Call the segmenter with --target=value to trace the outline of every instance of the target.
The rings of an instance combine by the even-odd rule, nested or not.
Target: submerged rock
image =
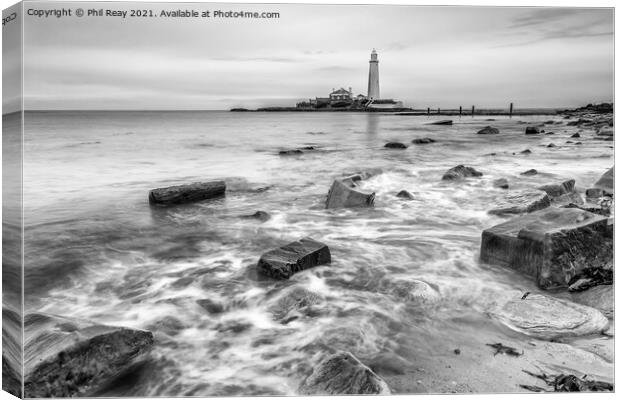
[[[399,142],[390,142],[384,145],[385,148],[398,149],[405,149],[408,147],[404,144]]]
[[[577,303],[598,309],[607,317],[613,318],[614,310],[614,290],[613,285],[603,285],[595,286],[584,291],[572,293],[572,300]]]
[[[403,199],[412,200],[414,199],[414,197],[411,193],[406,190],[401,190],[396,196]]]
[[[412,142],[414,144],[428,144],[437,142],[435,140],[431,138],[425,137],[426,138],[421,138],[413,139]]]
[[[222,304],[209,299],[201,299],[196,301],[197,304],[204,309],[210,314],[218,314],[223,312],[224,308]]]
[[[264,275],[269,276],[275,279],[288,279],[294,274],[300,271],[317,266],[331,263],[331,255],[328,246],[309,238],[305,238],[288,244],[279,248],[269,251],[261,256],[258,262],[257,267],[258,272]]]
[[[401,301],[421,305],[428,305],[435,304],[440,301],[441,297],[440,294],[427,283],[419,280],[411,279],[398,279],[396,280],[383,282],[382,286],[384,286],[388,294]]]
[[[301,385],[299,389],[300,394],[305,395],[351,395],[380,394],[385,395],[390,394],[389,388],[384,380],[363,364],[352,354],[348,352],[340,352],[329,357],[315,367],[311,375],[307,377]]]
[[[323,301],[322,297],[301,287],[295,286],[284,293],[279,297],[277,302],[270,310],[274,318],[283,322],[287,322],[297,318],[300,315],[313,315],[316,310],[312,308]]]
[[[270,214],[264,211],[257,211],[253,214],[245,215],[240,216],[240,218],[249,219],[254,219],[258,220],[262,222],[265,222],[271,218]]]
[[[497,188],[507,189],[509,188],[509,184],[507,180],[504,178],[500,178],[493,181],[493,186]]]
[[[561,337],[589,335],[590,334],[599,333],[606,328],[609,322],[601,312],[593,308],[568,301],[537,294],[531,294],[525,298],[515,297],[502,304],[497,310],[492,311],[491,315],[512,329],[537,338],[548,340]]]
[[[579,138],[582,136],[578,133],[574,133],[572,136],[571,134],[571,138]]]
[[[492,215],[517,214],[527,213],[543,209],[550,206],[551,202],[548,196],[545,192],[538,190],[522,190],[509,193],[502,198],[496,201],[495,207],[487,212]]]
[[[225,195],[226,185],[224,181],[213,181],[211,182],[201,182],[183,185],[154,189],[149,192],[149,200],[150,204],[164,206],[181,204],[195,202]]]
[[[529,169],[529,170],[522,172],[521,175],[530,176],[532,176],[538,174],[538,171],[535,169]]]
[[[443,175],[442,180],[456,180],[469,177],[479,177],[483,175],[482,173],[478,171],[471,167],[467,167],[463,165],[459,165],[450,169]]]
[[[534,278],[539,286],[544,289],[567,287],[571,279],[585,268],[603,265],[610,261],[613,255],[611,240],[607,238],[607,218],[575,208],[549,208],[523,215],[483,231],[482,236],[480,256],[481,261],[509,267]]]
[[[126,328],[101,325],[86,321],[39,313],[25,316],[24,393],[25,397],[87,397],[98,389],[127,372],[150,352],[153,344],[153,336],[151,332]]]
[[[439,121],[435,121],[428,124],[432,125],[452,125],[453,123],[453,121],[451,120],[441,120]]]
[[[486,127],[477,132],[477,134],[499,134],[499,129],[490,126],[486,126]]]
[[[277,154],[285,156],[290,155],[300,155],[304,153],[301,149],[292,149],[288,150],[282,150]]]
[[[365,193],[358,190],[356,182],[363,179],[358,175],[351,176],[353,177],[334,180],[327,196],[326,203],[326,209],[334,208],[357,207],[371,207],[374,205],[375,193]]]
[[[534,126],[528,126],[527,128],[526,126],[525,133],[527,135],[534,134],[538,134],[540,133],[540,129],[538,127]]]

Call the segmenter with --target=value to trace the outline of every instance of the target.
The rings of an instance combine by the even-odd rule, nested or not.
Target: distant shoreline
[[[407,108],[389,109],[374,108],[368,109],[303,109],[292,107],[268,107],[266,108],[259,108],[254,110],[239,108],[233,108],[229,112],[298,112],[302,113],[311,112],[328,112],[339,113],[344,112],[367,113],[386,113],[399,116],[454,116],[471,117],[472,113],[468,110],[467,112],[463,111],[462,113],[457,110],[449,109],[442,111],[431,110],[431,111]],[[546,115],[557,115],[568,110],[561,108],[553,109],[531,109],[513,110],[512,115],[517,116]],[[475,111],[473,116],[510,116],[509,111],[498,109],[481,109]]]

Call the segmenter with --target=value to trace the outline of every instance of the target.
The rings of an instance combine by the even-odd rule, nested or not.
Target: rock
[[[264,275],[269,276],[275,279],[288,279],[294,274],[300,271],[317,266],[331,263],[331,255],[328,246],[309,238],[305,238],[288,244],[277,249],[272,250],[262,255],[258,262],[257,267],[258,272]]]
[[[614,191],[614,167],[612,166],[609,170],[604,173],[601,177],[594,185],[594,189],[600,189],[603,191],[603,195],[609,194],[613,195]],[[587,196],[587,191],[586,194]]]
[[[555,133],[551,131],[547,131],[549,132],[545,132],[545,135],[554,135]]]
[[[262,222],[265,222],[271,218],[270,214],[264,211],[257,211],[253,214],[245,215],[240,216],[240,218],[249,219],[256,219]]]
[[[403,199],[412,200],[414,199],[414,196],[409,192],[405,190],[401,190],[396,196]]]
[[[24,384],[24,395],[31,398],[42,397],[87,397],[99,388],[108,384],[130,370],[132,366],[141,361],[147,356],[153,346],[153,336],[151,332],[126,328],[101,325],[86,321],[39,313],[27,315],[24,320],[25,325]]]
[[[567,144],[571,144],[574,142],[570,141],[566,141]]]
[[[441,298],[440,294],[427,283],[419,280],[411,279],[398,279],[396,280],[382,282],[382,286],[384,286],[387,293],[399,300],[402,301],[419,305],[430,305],[438,303]]]
[[[304,153],[301,149],[292,149],[288,150],[280,150],[278,154],[283,156],[294,155],[300,155]]]
[[[547,145],[548,148],[552,148],[557,146],[556,145],[552,143],[551,143]]]
[[[329,209],[334,208],[357,207],[371,207],[374,205],[375,193],[365,193],[358,190],[356,182],[363,179],[360,175],[355,175],[349,178],[335,179],[328,193],[326,201],[326,208]]]
[[[507,189],[509,188],[509,184],[507,180],[504,178],[500,178],[493,181],[493,186],[497,188]]]
[[[513,330],[541,339],[549,340],[561,337],[574,336],[580,336],[599,333],[606,328],[609,322],[601,312],[595,309],[565,300],[553,298],[538,294],[531,294],[524,299],[517,297],[513,297],[490,314]]]
[[[299,286],[295,286],[288,290],[279,297],[277,303],[269,309],[275,319],[280,321],[287,322],[298,316],[299,314],[306,315],[313,315],[315,312],[312,307],[324,301],[322,297]]]
[[[459,165],[450,169],[443,175],[442,180],[456,180],[469,177],[479,177],[484,175],[480,172],[471,167],[467,167],[463,165]]]
[[[526,171],[521,173],[521,175],[530,176],[536,175],[539,172],[535,169],[530,169]]]
[[[607,136],[609,137],[614,136],[614,130],[611,128],[602,128],[604,129],[600,129],[596,134],[600,136]]]
[[[149,202],[154,205],[165,206],[189,203],[217,197],[225,195],[226,185],[224,181],[213,181],[211,182],[201,182],[183,185],[154,189],[149,192]]]
[[[209,299],[201,299],[196,301],[197,304],[204,309],[210,314],[219,314],[223,312],[224,308],[222,304],[218,302],[213,301]]]
[[[599,204],[594,204],[587,202],[583,204],[570,203],[561,207],[568,208],[577,208],[596,214],[609,217],[611,213],[610,207],[608,205],[603,203]]]
[[[550,199],[545,192],[538,190],[522,190],[509,193],[502,198],[496,201],[495,207],[487,212],[492,215],[517,214],[528,213],[549,207],[551,203]]]
[[[579,138],[581,137],[579,133],[574,133],[576,134],[571,135],[571,138]]]
[[[451,120],[441,120],[439,121],[435,121],[428,124],[432,125],[452,125],[453,123],[453,121]]]
[[[539,134],[540,132],[539,128],[534,126],[527,126],[525,132],[526,135],[535,134]]]
[[[384,172],[381,168],[368,168],[363,170],[354,172],[352,173],[344,174],[344,178],[343,179],[349,178],[353,180],[354,181],[365,180],[381,174]]]
[[[398,149],[405,149],[408,147],[404,144],[399,142],[390,142],[384,145],[385,148]]]
[[[606,238],[607,226],[607,218],[575,208],[558,208],[551,207],[525,214],[483,231],[481,244],[480,259],[484,262],[509,267],[534,278],[540,288],[547,289],[566,287],[572,278],[584,269],[604,265],[612,259],[613,251],[610,239]]]
[[[614,315],[614,300],[613,285],[599,285],[591,288],[585,291],[577,292],[572,293],[572,301],[576,303],[597,309],[605,316],[608,318],[613,319]],[[611,350],[612,357],[613,359],[613,346]]]
[[[499,134],[499,129],[490,126],[486,126],[486,127],[477,132],[477,134]]]
[[[22,398],[22,390],[21,371],[21,367],[19,373],[13,368],[7,358],[2,354],[2,390],[7,392],[19,398]]]
[[[363,364],[352,354],[348,352],[339,352],[334,355],[328,357],[315,367],[311,375],[307,377],[301,385],[299,389],[300,394],[305,395],[353,395],[376,394],[386,395],[391,393],[389,388],[384,380]]]
[[[526,149],[520,152],[522,154],[528,154],[532,153],[530,149]]]
[[[419,138],[412,140],[412,143],[415,144],[427,144],[434,143],[435,141],[435,140],[431,138],[426,137],[424,138]]]
[[[571,179],[558,184],[552,184],[544,185],[538,188],[538,190],[542,190],[546,192],[551,199],[553,204],[560,205],[565,205],[571,203],[580,204],[584,203],[583,199],[580,194],[576,192],[575,187],[575,179]]]

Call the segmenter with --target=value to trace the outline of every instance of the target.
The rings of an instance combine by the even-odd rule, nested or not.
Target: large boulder
[[[490,126],[486,126],[486,127],[477,132],[477,134],[499,134],[499,129]]]
[[[522,190],[509,193],[496,201],[494,208],[488,211],[488,213],[493,215],[518,214],[527,213],[543,209],[550,206],[551,202],[549,196],[544,191],[536,190]]]
[[[548,194],[553,204],[558,205],[564,205],[572,203],[577,204],[583,204],[583,199],[581,195],[576,191],[575,186],[575,179],[571,179],[558,184],[549,184],[538,187],[538,190],[542,190]]]
[[[614,290],[613,285],[599,285],[580,292],[575,292],[571,294],[573,301],[580,304],[595,308],[601,311],[606,317],[613,318],[614,310]]]
[[[478,171],[473,168],[462,165],[457,166],[450,169],[443,175],[442,180],[457,180],[469,177],[479,177],[483,175],[482,173]]]
[[[260,257],[257,266],[259,273],[277,279],[288,279],[294,274],[300,271],[317,266],[331,263],[331,254],[328,246],[310,238],[304,238],[300,240],[293,242],[281,247],[267,252]]]
[[[510,267],[534,278],[539,286],[544,289],[567,287],[570,280],[585,268],[602,266],[609,262],[613,256],[612,242],[607,236],[607,218],[575,208],[560,208],[550,207],[545,209],[523,215],[483,231],[482,235],[480,257],[481,261]]]
[[[607,327],[609,321],[601,312],[593,308],[568,301],[537,294],[531,294],[524,298],[517,296],[510,299],[491,312],[491,315],[512,329],[540,339],[548,340],[562,337],[587,335],[599,333]]]
[[[375,193],[365,193],[357,189],[357,182],[363,179],[363,177],[359,175],[354,175],[350,177],[334,180],[327,196],[326,203],[326,209],[335,208],[358,207],[371,207],[374,205]]]
[[[30,314],[25,317],[24,390],[25,397],[87,397],[103,386],[120,377],[148,355],[153,345],[153,336],[151,332],[126,328],[101,325],[86,321],[66,318],[47,314]]]
[[[154,189],[149,192],[149,202],[154,205],[164,206],[181,204],[195,202],[216,197],[223,196],[226,190],[226,185],[224,181],[213,181],[211,182],[199,182],[190,184]]]
[[[299,389],[300,394],[305,395],[353,395],[378,394],[385,395],[390,394],[390,390],[385,381],[357,359],[353,354],[346,352],[340,352],[327,358],[315,367],[311,375],[307,377],[301,385]]]

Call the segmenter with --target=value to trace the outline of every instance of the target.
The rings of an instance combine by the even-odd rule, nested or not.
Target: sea
[[[511,191],[574,179],[582,194],[613,164],[613,142],[598,140],[592,134],[569,138],[580,128],[568,125],[561,115],[447,117],[394,115],[387,113],[331,113],[188,111],[34,111],[25,113],[23,146],[24,270],[25,313],[40,312],[153,331],[155,342],[151,357],[128,375],[98,393],[104,396],[195,396],[292,395],[324,354],[347,350],[385,377],[394,393],[468,391],[467,368],[481,368],[488,381],[477,386],[493,391],[515,391],[514,379],[495,377],[493,364],[485,364],[480,357],[491,357],[484,339],[524,347],[530,339],[493,319],[489,312],[499,296],[517,292],[540,292],[532,279],[505,268],[479,262],[481,231],[508,219],[486,213],[508,190],[494,187],[493,180],[507,178]],[[255,266],[262,253],[307,236],[330,246],[332,264],[301,271],[286,281],[272,281],[256,275]],[[147,197],[150,189],[210,180],[226,180],[226,197],[170,208],[150,207]],[[383,172],[361,182],[361,190],[376,193],[374,208],[325,210],[326,195],[335,177],[376,168]],[[294,288],[304,288],[320,298],[315,311],[282,321],[273,316],[283,296]],[[442,174],[459,163],[476,168],[484,176],[456,182],[442,181]],[[417,302],[407,293],[412,281],[426,282],[438,295],[439,300],[429,304]],[[526,126],[546,123],[543,135],[524,135]],[[282,156],[278,151],[314,146],[300,155]],[[490,124],[501,131],[496,135],[479,135],[475,132]],[[383,147],[394,140],[409,145],[404,151]],[[5,141],[7,127],[15,126],[16,115],[4,115]],[[269,213],[269,221],[245,217],[258,211]],[[211,313],[200,305],[205,300],[222,307]],[[395,196],[400,190],[408,190],[415,197],[410,200]],[[430,137],[435,143],[415,145],[412,139]],[[435,120],[452,118],[454,125],[430,125]],[[520,175],[531,168],[540,171],[536,176]],[[467,362],[450,364],[456,356]]]

